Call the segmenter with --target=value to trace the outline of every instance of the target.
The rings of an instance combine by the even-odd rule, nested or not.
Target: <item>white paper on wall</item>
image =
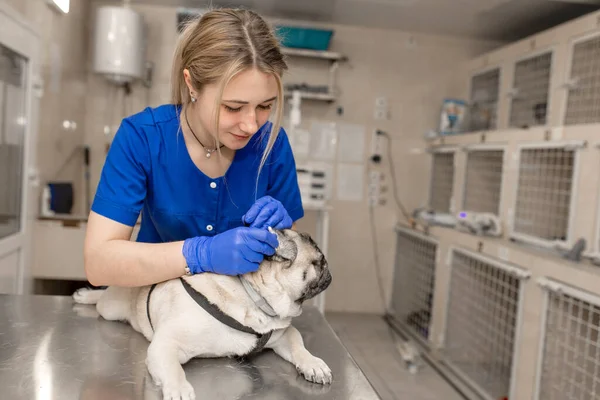
[[[361,125],[344,123],[338,123],[338,162],[349,162],[362,163],[364,159],[365,147],[365,127]]]
[[[333,122],[327,122],[313,121],[311,124],[310,134],[311,134],[310,158],[315,160],[332,161],[335,159],[337,144],[337,133],[336,124]]]
[[[364,181],[364,166],[361,164],[351,164],[339,163],[337,173],[337,200],[346,201],[363,201]]]
[[[296,159],[308,159],[310,152],[310,143],[311,135],[309,131],[299,128],[290,131],[290,140],[293,153]]]

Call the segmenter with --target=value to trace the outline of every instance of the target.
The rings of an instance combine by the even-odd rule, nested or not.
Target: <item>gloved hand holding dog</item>
[[[265,229],[268,227],[275,229],[288,229],[292,227],[293,222],[291,218],[281,202],[269,196],[264,196],[257,200],[244,216],[242,217],[242,221],[251,227]]]
[[[250,226],[235,228],[212,237],[196,237],[184,240],[183,253],[191,273],[195,274],[203,272],[210,272],[228,275],[240,275],[257,270],[265,255],[273,255],[278,245],[278,241],[276,235],[268,231],[268,227],[275,229],[289,229],[292,225],[292,220],[281,202],[269,196],[265,196],[256,201],[242,218],[243,222]]]
[[[202,236],[191,238],[184,241],[183,254],[191,273],[195,274],[203,272],[210,272],[227,275],[240,275],[257,270],[265,255],[273,255],[278,245],[277,236],[266,229],[243,227],[238,227],[216,235],[212,237]]]

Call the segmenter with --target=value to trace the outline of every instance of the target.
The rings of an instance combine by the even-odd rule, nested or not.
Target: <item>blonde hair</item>
[[[277,81],[278,95],[270,135],[259,165],[258,176],[263,167],[277,138],[281,125],[283,110],[283,87],[281,77],[288,68],[280,49],[278,41],[273,31],[260,15],[250,10],[225,8],[212,10],[199,17],[186,22],[181,32],[174,56],[172,70],[172,104],[181,105],[184,111],[191,103],[191,97],[183,75],[183,70],[188,68],[193,87],[200,92],[206,84],[220,83],[215,106],[215,132],[218,132],[220,108],[224,89],[234,76],[249,68],[255,68],[262,72],[272,74]],[[221,147],[217,134],[217,148]]]

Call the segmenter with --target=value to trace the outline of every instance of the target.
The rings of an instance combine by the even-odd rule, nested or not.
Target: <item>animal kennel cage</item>
[[[557,245],[567,245],[572,236],[571,231],[575,196],[577,192],[576,184],[578,173],[578,160],[579,150],[584,146],[584,142],[551,142],[535,144],[520,144],[518,154],[518,180],[510,234],[511,238],[542,247],[551,247]]]
[[[429,198],[429,207],[436,212],[445,213],[453,211],[453,192],[454,180],[455,148],[440,148],[432,150],[432,168]]]
[[[397,231],[397,248],[394,275],[392,298],[393,317],[397,322],[411,331],[427,345],[430,327],[434,286],[436,257],[438,244],[436,240],[412,230],[399,227]]]
[[[499,95],[500,79],[500,68],[497,67],[492,69],[475,74],[471,77],[470,88],[469,121],[469,131],[474,131],[493,130],[497,128],[497,111]]]
[[[572,43],[570,68],[568,85],[568,93],[566,103],[564,119],[564,124],[569,125],[595,123],[600,123],[600,34],[596,33],[593,35],[580,38]]]
[[[538,361],[538,377],[535,400],[596,400],[600,398],[600,296],[546,278],[542,278],[539,283],[545,290],[544,309],[540,351]]]
[[[450,283],[443,348],[443,361],[460,377],[484,398],[494,400],[506,397],[513,399],[514,370],[513,365],[521,320],[523,281],[530,276],[529,272],[513,265],[462,249],[453,248],[450,253]]]
[[[465,181],[463,191],[463,209],[472,212],[484,212],[499,215],[505,152],[503,146],[475,145],[466,148],[467,154],[465,177]]]
[[[510,94],[511,98],[511,104],[509,124],[512,127],[522,128],[534,126],[545,125],[546,121],[549,97],[549,91],[552,60],[552,52],[546,51],[546,52],[526,58],[516,62],[514,72],[513,88]]]

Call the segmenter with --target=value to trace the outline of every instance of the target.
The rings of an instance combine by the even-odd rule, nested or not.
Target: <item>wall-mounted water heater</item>
[[[143,77],[145,72],[145,31],[143,18],[140,14],[128,7],[108,6],[102,6],[97,9],[96,13],[94,39],[93,68],[94,72],[104,75],[108,80],[117,84],[126,84]]]

